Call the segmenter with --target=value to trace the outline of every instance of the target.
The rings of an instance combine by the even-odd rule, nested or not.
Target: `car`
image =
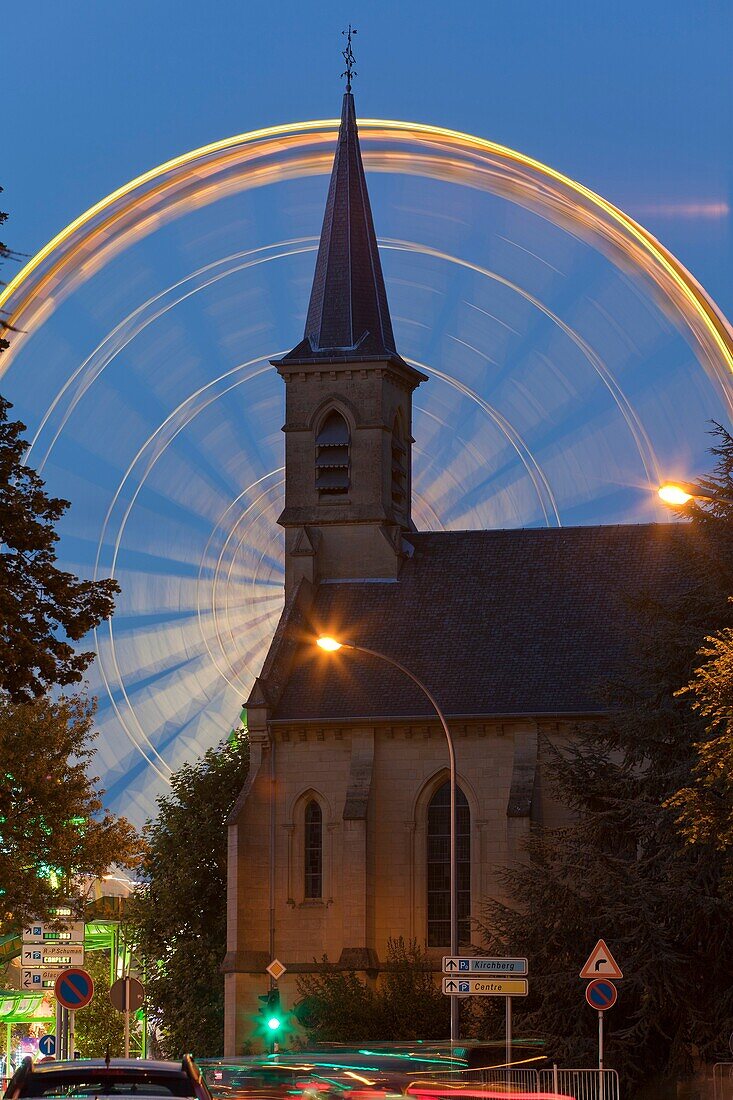
[[[25,1098],[44,1098],[60,1100],[77,1097],[94,1097],[179,1098],[186,1100],[213,1100],[198,1067],[190,1055],[185,1055],[181,1062],[126,1059],[98,1059],[35,1063],[28,1056],[14,1073],[4,1095],[5,1100],[21,1100]]]

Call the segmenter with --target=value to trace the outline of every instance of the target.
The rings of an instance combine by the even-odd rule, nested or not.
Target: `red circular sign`
[[[71,968],[61,972],[55,981],[54,992],[57,1001],[64,1007],[71,1010],[79,1009],[88,1005],[92,1000],[94,991],[94,983],[90,974],[82,968]]]
[[[616,1003],[617,997],[617,989],[613,982],[605,978],[598,978],[590,982],[587,986],[585,992],[586,1001],[590,1006],[598,1011],[604,1011],[610,1008]]]

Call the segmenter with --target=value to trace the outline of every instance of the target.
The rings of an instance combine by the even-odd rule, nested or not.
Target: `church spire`
[[[338,359],[369,360],[399,358],[396,348],[360,149],[351,84],[353,67],[350,62],[347,66],[347,89],[343,97],[342,114],[303,340],[282,361]]]

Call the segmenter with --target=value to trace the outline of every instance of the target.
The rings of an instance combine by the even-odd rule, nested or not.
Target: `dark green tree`
[[[449,1002],[437,987],[427,954],[414,940],[407,944],[401,937],[389,941],[386,961],[382,978],[376,987],[364,981],[354,972],[337,969],[324,958],[318,970],[298,978],[298,992],[303,1001],[295,1010],[311,1042],[413,1041],[419,1039],[439,1039],[449,1037]]]
[[[56,566],[57,523],[69,506],[68,501],[47,496],[41,478],[22,462],[28,445],[23,438],[24,424],[7,418],[11,404],[0,396],[0,691],[15,701],[33,699],[54,686],[80,682],[95,653],[76,649],[74,645],[112,612],[118,585],[114,580],[84,581]]]
[[[0,934],[18,929],[29,919],[45,916],[58,901],[75,893],[74,881],[79,875],[102,876],[112,864],[134,868],[141,856],[141,843],[131,824],[104,811],[98,778],[88,774],[94,753],[94,704],[81,695],[55,700],[44,697],[17,704],[0,697],[0,758],[3,775],[0,784]]]
[[[171,777],[171,792],[158,800],[158,817],[146,827],[147,854],[142,869],[143,884],[130,902],[128,912],[131,929],[144,967],[147,1001],[162,1054],[176,1058],[186,1051],[213,1056],[223,1051],[223,977],[221,970],[226,939],[226,821],[248,773],[249,749],[247,737],[242,734],[209,751],[196,763],[184,765]]]
[[[529,956],[531,998],[517,1010],[517,1033],[536,1032],[549,1038],[553,1055],[567,1064],[592,1066],[596,1055],[597,1018],[584,1002],[579,970],[599,936],[604,936],[625,971],[617,1005],[606,1016],[609,1033],[607,1063],[621,1070],[629,1088],[647,1080],[685,1077],[699,1060],[711,1059],[725,1046],[733,1021],[733,967],[733,910],[724,890],[724,865],[710,835],[695,846],[686,843],[676,820],[675,795],[689,787],[704,726],[701,713],[693,708],[690,693],[680,693],[702,661],[700,647],[707,634],[733,627],[733,508],[722,504],[686,506],[691,528],[678,547],[677,577],[685,580],[664,592],[637,593],[636,657],[623,684],[609,685],[609,703],[617,712],[609,721],[577,729],[574,743],[564,751],[545,745],[556,794],[576,813],[575,824],[559,831],[535,829],[528,844],[528,861],[502,874],[506,902],[489,900],[482,929],[488,951]],[[717,427],[716,472],[706,485],[722,496],[733,498],[733,439]]]

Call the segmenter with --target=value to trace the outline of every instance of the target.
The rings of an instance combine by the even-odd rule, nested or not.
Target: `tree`
[[[94,752],[94,704],[81,695],[52,700],[46,697],[18,703],[0,697],[0,758],[3,774],[0,786],[0,933],[14,931],[30,918],[44,917],[59,900],[73,895],[76,875],[102,876],[112,864],[133,868],[141,855],[140,841],[130,823],[104,811],[97,777],[87,774]]]
[[[529,955],[532,993],[516,1025],[547,1036],[554,1056],[588,1066],[595,1060],[595,1016],[583,1003],[583,988],[577,972],[600,934],[605,936],[625,972],[617,1005],[607,1016],[609,1064],[621,1069],[629,1087],[654,1077],[683,1077],[699,1059],[710,1059],[723,1047],[733,1022],[733,984],[726,960],[733,955],[733,909],[724,889],[724,865],[709,833],[696,847],[686,843],[677,823],[676,796],[689,786],[704,725],[690,693],[679,692],[699,670],[701,641],[715,629],[729,634],[733,621],[733,507],[717,505],[688,507],[691,529],[679,544],[677,574],[687,580],[673,593],[639,593],[636,599],[638,627],[635,659],[624,684],[609,685],[609,702],[617,712],[608,722],[578,728],[573,744],[563,752],[546,744],[555,792],[576,814],[575,823],[563,830],[533,830],[528,846],[528,861],[502,875],[506,900],[489,899],[482,930],[489,952]],[[733,497],[733,439],[718,426],[717,470],[707,485],[722,496]]]
[[[703,851],[712,847],[723,862],[722,888],[728,901],[733,905],[733,731],[733,628],[727,627],[708,638],[699,655],[705,659],[683,691],[689,694],[693,708],[705,722],[704,736],[694,746],[696,756],[690,783],[668,800],[670,808],[678,813],[677,822],[687,843]]]
[[[27,700],[42,694],[51,686],[78,683],[95,655],[90,651],[78,651],[73,645],[112,613],[118,583],[110,579],[95,581],[82,580],[57,567],[55,545],[59,539],[54,527],[70,505],[64,500],[47,496],[39,474],[22,463],[28,444],[22,437],[26,425],[7,419],[11,404],[0,396],[0,602],[0,691],[8,694],[13,701]]]
[[[303,1000],[295,1010],[311,1042],[407,1041],[446,1038],[449,1033],[449,1002],[436,985],[427,953],[413,940],[407,945],[402,937],[388,941],[387,960],[380,984],[376,989],[359,978],[355,972],[338,970],[324,958],[319,971],[298,978],[298,991]]]
[[[171,778],[171,792],[158,800],[158,818],[146,826],[147,853],[142,869],[143,883],[129,903],[128,914],[139,957],[143,960],[147,999],[163,1053],[176,1057],[187,1051],[214,1056],[223,1051],[223,978],[221,967],[226,939],[226,821],[248,773],[249,747],[246,735],[239,733],[192,764],[186,764]]]

